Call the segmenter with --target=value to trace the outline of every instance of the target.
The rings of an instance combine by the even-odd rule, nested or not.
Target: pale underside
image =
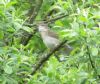
[[[43,39],[43,41],[48,48],[53,49],[58,45],[59,45],[60,41],[57,39],[47,36],[45,36],[47,37]]]

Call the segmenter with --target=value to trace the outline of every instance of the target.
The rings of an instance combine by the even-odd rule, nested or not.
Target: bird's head
[[[44,32],[48,31],[48,25],[44,23],[40,23],[39,25],[38,23],[38,28],[39,32]]]

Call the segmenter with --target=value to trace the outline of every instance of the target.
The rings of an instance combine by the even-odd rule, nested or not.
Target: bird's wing
[[[54,32],[50,30],[49,29],[48,34],[52,37],[53,37],[57,39],[59,39],[58,35]]]

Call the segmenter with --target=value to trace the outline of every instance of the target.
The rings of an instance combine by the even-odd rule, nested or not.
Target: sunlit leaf
[[[92,48],[91,51],[93,56],[97,56],[98,54],[98,48]]]
[[[59,21],[57,21],[54,23],[58,26],[63,26],[62,22],[58,20]]]
[[[22,29],[30,33],[33,31],[31,28],[25,26],[24,25]]]
[[[7,65],[4,67],[4,69],[5,73],[10,74],[12,74],[13,71],[11,66]]]
[[[3,39],[4,35],[3,31],[0,31],[0,39]]]

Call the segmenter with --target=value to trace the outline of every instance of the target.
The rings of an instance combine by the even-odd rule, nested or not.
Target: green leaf
[[[0,39],[3,39],[4,35],[3,31],[0,31]]]
[[[12,67],[8,65],[7,64],[4,68],[5,73],[10,74],[13,72],[12,69]]]
[[[98,54],[98,49],[96,48],[92,48],[91,51],[93,56],[99,55]]]
[[[84,28],[80,28],[80,30],[79,31],[81,36],[86,36],[86,32]]]
[[[14,1],[12,2],[8,2],[6,6],[7,8],[11,6],[16,4],[18,2]]]
[[[62,22],[58,20],[59,21],[57,21],[54,23],[58,26],[63,26]]]
[[[24,26],[25,27],[21,28],[27,32],[31,33],[33,30],[31,28]]]
[[[74,21],[71,25],[71,27],[77,31],[79,31],[79,23],[75,22]]]
[[[7,29],[8,32],[12,33],[16,30],[15,29],[11,27]]]
[[[86,18],[82,16],[81,17],[80,15],[79,20],[83,22],[87,22],[88,21],[87,18]]]

